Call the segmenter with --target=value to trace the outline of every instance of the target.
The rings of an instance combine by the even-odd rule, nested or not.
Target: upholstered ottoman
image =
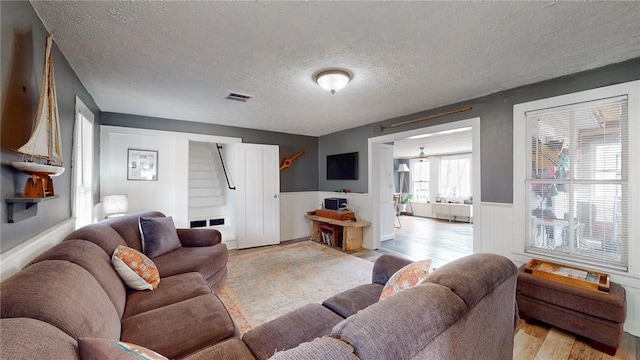
[[[518,270],[518,276],[516,292],[516,298],[521,317],[525,320],[536,319],[557,327],[588,338],[591,346],[610,355],[614,355],[623,338],[623,327],[626,317],[626,301],[624,288],[615,283],[611,282],[609,292],[592,291],[541,278],[525,272],[523,264]]]

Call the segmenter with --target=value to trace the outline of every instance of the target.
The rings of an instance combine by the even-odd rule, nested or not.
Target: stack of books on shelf
[[[321,231],[322,239],[324,243],[330,246],[333,246],[333,232],[331,231]]]

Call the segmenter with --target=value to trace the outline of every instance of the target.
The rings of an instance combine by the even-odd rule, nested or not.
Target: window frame
[[[640,81],[634,81],[625,83],[588,90],[514,105],[513,112],[513,202],[514,212],[513,245],[512,252],[517,255],[521,255],[527,258],[538,258],[558,261],[579,266],[585,266],[609,272],[640,277],[640,264],[633,259],[640,259],[640,223],[631,220],[640,216],[640,191],[631,184],[640,182],[640,142],[630,139],[628,150],[628,181],[629,185],[628,214],[629,221],[628,260],[628,266],[626,270],[611,267],[605,264],[590,260],[578,260],[561,256],[564,254],[544,254],[526,251],[527,245],[526,241],[527,229],[526,213],[527,189],[526,185],[527,171],[528,146],[526,113],[532,111],[624,95],[628,96],[628,128],[629,134],[640,134]]]
[[[410,190],[414,197],[413,202],[427,203],[431,201],[431,197],[432,191],[431,192],[432,180],[431,181],[432,173],[432,163],[429,159],[423,158],[414,158],[409,160],[409,164],[411,172]],[[414,181],[414,173],[415,175],[414,166],[417,163],[427,164],[429,168],[429,179],[425,181]],[[419,200],[419,198],[416,194],[415,183],[417,182],[426,182],[428,189],[428,194],[427,201],[423,201]]]
[[[437,191],[438,197],[443,197],[449,200],[461,201],[473,196],[473,159],[471,153],[464,153],[466,154],[452,155],[445,155],[440,157],[438,164],[438,186]],[[459,191],[457,196],[452,198],[442,195],[442,190],[443,186],[442,182],[443,168],[443,161],[453,161],[456,160],[467,160],[469,168],[468,170],[469,178],[469,196],[462,196]]]
[[[78,170],[87,168],[85,162],[78,167],[77,160],[77,149],[79,138],[78,132],[82,131],[82,126],[81,121],[83,117],[90,125],[90,134],[91,142],[89,158],[91,159],[88,170],[88,175],[83,175],[83,178],[88,176],[90,180],[90,196],[91,200],[90,219],[91,224],[94,220],[94,209],[95,203],[93,197],[93,191],[95,187],[94,181],[95,177],[94,171],[95,167],[95,116],[81,100],[76,95],[75,107],[73,136],[72,147],[72,190],[71,188],[72,204],[71,208],[74,221],[74,226],[76,229],[87,224],[78,224],[77,207],[78,179]],[[83,134],[83,138],[86,136]]]

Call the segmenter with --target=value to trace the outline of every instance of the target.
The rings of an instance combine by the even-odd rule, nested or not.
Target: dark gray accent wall
[[[244,143],[279,145],[280,159],[289,157],[304,149],[305,154],[293,162],[291,167],[280,171],[280,192],[318,191],[318,138],[309,136],[297,135],[282,133],[203,123],[124,114],[103,112],[102,117],[102,124],[107,125],[180,132],[242,138]]]
[[[370,127],[366,126],[351,129],[325,136],[320,137],[318,141],[319,186],[321,191],[335,191],[343,189],[348,189],[355,193],[366,193],[368,186],[368,142],[367,140],[370,136]],[[358,152],[358,180],[326,180],[326,159],[327,155],[331,155],[352,152]]]
[[[366,160],[368,156],[368,138],[477,117],[481,118],[481,195],[484,202],[513,203],[513,108],[515,104],[537,100],[640,79],[640,57],[620,63],[509,90],[450,105],[347,130],[320,137],[319,141],[320,171],[320,191],[331,191],[338,187],[350,187],[357,192],[368,192],[368,169]],[[360,176],[358,181],[351,184],[336,184],[326,181],[322,163],[324,155],[335,152],[346,152],[349,151],[360,151]],[[464,106],[473,106],[470,111],[386,130],[381,134],[376,125],[387,125],[459,108]]]
[[[65,172],[53,180],[56,195],[61,197],[38,204],[37,216],[12,224],[7,222],[7,206],[4,199],[21,194],[28,175],[16,170],[9,164],[13,161],[21,161],[21,155],[11,150],[22,146],[29,137],[35,116],[43,70],[45,40],[48,33],[28,1],[9,2],[1,1],[0,5],[1,25],[1,60],[2,98],[0,155],[1,159],[1,190],[2,202],[0,206],[0,253],[10,249],[36,235],[71,217],[71,172],[72,137],[75,114],[75,100],[76,94],[96,116],[94,175],[93,192],[95,201],[99,201],[99,135],[100,113],[99,109],[74,72],[56,45],[54,36],[54,69],[62,136],[62,150],[65,168]]]

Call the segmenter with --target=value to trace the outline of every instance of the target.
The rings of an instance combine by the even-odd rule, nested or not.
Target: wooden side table
[[[340,247],[337,241],[333,242],[332,247],[340,248],[346,252],[353,252],[362,248],[363,234],[363,228],[370,226],[371,222],[359,220],[354,222],[349,220],[345,221],[321,217],[314,215],[305,215],[311,222],[311,240],[316,242],[323,243],[321,224],[327,224],[336,225],[342,227],[342,246]]]

